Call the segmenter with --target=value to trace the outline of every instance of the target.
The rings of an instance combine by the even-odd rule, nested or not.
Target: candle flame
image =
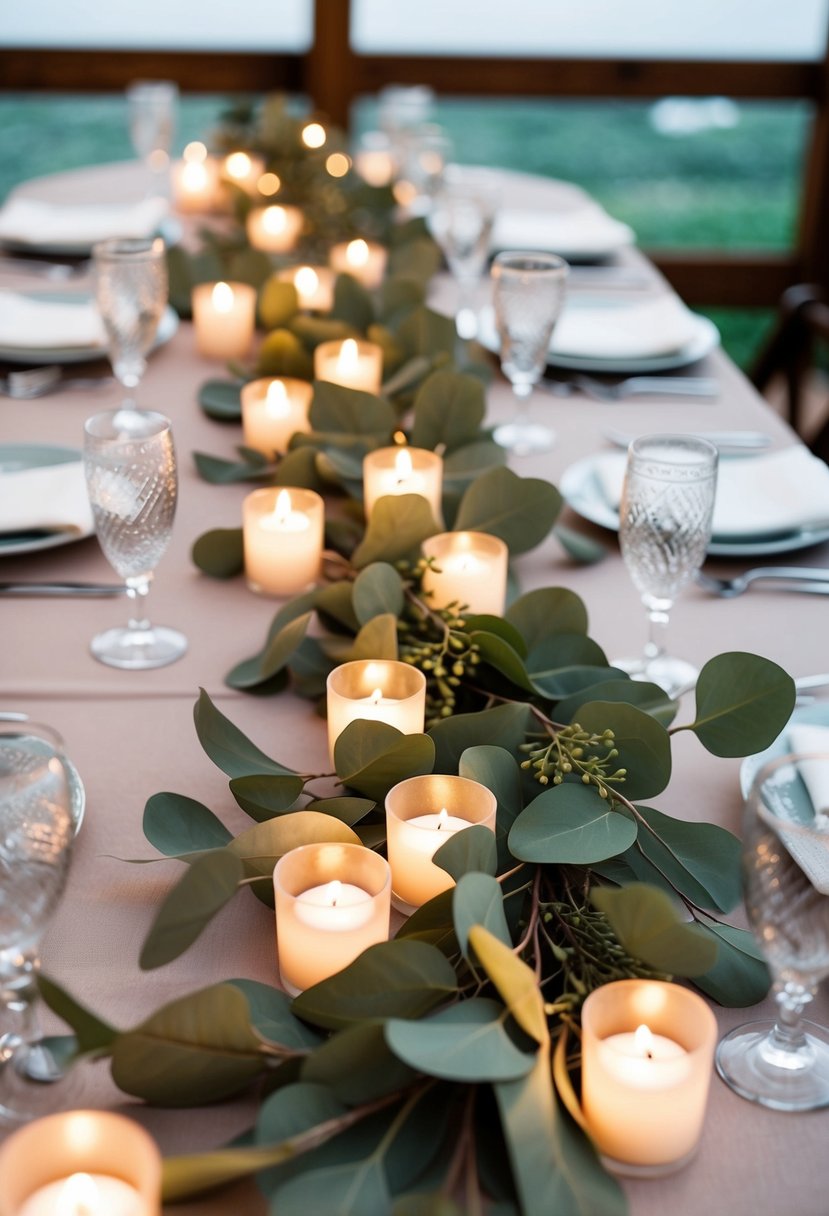
[[[378,687],[374,689],[369,698],[372,705],[378,705],[382,698],[382,689]]]
[[[349,242],[346,251],[346,259],[349,264],[356,268],[364,267],[367,263],[369,258],[369,246],[365,240],[358,238]]]
[[[358,348],[356,340],[349,338],[343,341],[338,359],[337,368],[338,374],[353,375],[357,368],[358,364]]]
[[[271,418],[283,418],[287,416],[290,404],[283,381],[276,379],[269,386],[266,394],[265,411]]]
[[[448,819],[448,811],[444,806],[439,813],[438,817],[438,821],[436,826],[436,830],[442,830],[445,826]]]
[[[326,899],[330,904],[331,907],[336,907],[341,894],[342,884],[340,880],[332,880],[328,886],[326,893]]]
[[[402,484],[412,476],[413,468],[412,459],[409,450],[405,447],[401,447],[395,457],[395,473],[398,484]]]
[[[88,1173],[76,1173],[69,1177],[59,1193],[56,1211],[56,1216],[93,1216],[100,1212],[99,1199],[99,1190],[94,1180]]]
[[[233,309],[234,303],[234,294],[232,289],[228,283],[224,282],[219,282],[215,284],[212,293],[212,303],[215,310],[220,313],[228,313]]]
[[[312,297],[317,291],[320,283],[319,277],[315,270],[309,266],[302,266],[296,272],[294,276],[294,284],[300,296]]]
[[[273,205],[265,208],[262,217],[262,224],[265,231],[271,234],[278,234],[284,231],[287,221],[287,216],[284,208],[278,205]]]
[[[193,160],[185,163],[182,172],[182,182],[185,188],[194,191],[199,190],[204,188],[207,182],[207,171],[205,165],[198,161]]]
[[[205,161],[207,157],[207,149],[204,143],[197,141],[192,141],[186,145],[183,151],[183,158],[185,162],[196,163],[200,163]]]
[[[302,140],[306,147],[313,149],[321,148],[325,144],[327,136],[325,129],[320,123],[313,122],[306,125],[303,129],[301,135]]]
[[[292,507],[290,495],[287,489],[282,489],[277,496],[273,516],[276,523],[280,524],[284,524],[291,512]]]
[[[651,1059],[653,1052],[653,1035],[649,1028],[646,1024],[640,1024],[634,1034],[634,1049],[636,1054],[644,1058]]]
[[[241,150],[230,154],[225,161],[225,170],[228,176],[232,177],[235,181],[243,181],[251,171],[252,163],[250,156]]]

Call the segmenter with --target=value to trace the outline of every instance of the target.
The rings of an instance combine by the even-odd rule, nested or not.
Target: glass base
[[[18,1036],[9,1034],[0,1039],[0,1127],[13,1128],[62,1109],[69,1109],[79,1104],[72,1069],[66,1072],[45,1043],[24,1044]]]
[[[600,1154],[601,1163],[608,1171],[618,1176],[631,1178],[652,1179],[668,1176],[684,1168],[695,1158],[698,1148],[697,1144],[690,1152],[678,1160],[652,1165],[633,1164],[615,1159],[604,1154]]]
[[[634,680],[651,682],[662,688],[671,697],[675,697],[695,686],[700,670],[688,661],[664,655],[651,660],[644,657],[613,659],[611,665],[628,673]]]
[[[804,1041],[799,1050],[781,1051],[771,1040],[773,1021],[757,1021],[737,1027],[720,1041],[716,1054],[716,1069],[723,1081],[741,1097],[778,1111],[807,1111],[829,1106],[829,1030],[808,1021],[803,1021]]]
[[[188,645],[186,637],[176,630],[162,626],[153,626],[148,629],[134,630],[127,627],[113,628],[95,636],[90,643],[91,652],[97,660],[107,665],[124,669],[150,669],[167,665],[177,660],[185,654]]]
[[[530,455],[551,450],[555,441],[555,432],[540,424],[525,423],[508,423],[496,427],[493,433],[494,438],[497,443],[517,455]]]

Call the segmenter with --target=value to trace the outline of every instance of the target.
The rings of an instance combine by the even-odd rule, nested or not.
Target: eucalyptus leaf
[[[166,1157],[162,1164],[162,1196],[166,1204],[194,1197],[272,1166],[294,1159],[297,1150],[294,1144],[287,1142],[274,1146],[242,1146],[216,1150],[212,1152]]]
[[[233,254],[229,261],[227,272],[228,279],[248,284],[258,289],[264,284],[272,272],[272,265],[271,260],[267,253],[247,246],[241,249]]]
[[[620,753],[614,763],[626,770],[626,776],[620,788],[625,797],[630,800],[652,797],[662,792],[669,783],[672,765],[669,735],[663,726],[649,714],[632,705],[600,701],[591,701],[579,709],[578,722],[585,730],[599,734],[608,728],[614,732],[613,745]]]
[[[349,826],[334,817],[310,810],[304,810],[285,814],[258,824],[237,836],[226,848],[241,860],[247,877],[266,877],[271,876],[276,863],[284,854],[301,845],[324,842],[359,844],[359,838]]]
[[[345,796],[314,800],[307,809],[320,813],[328,814],[351,826],[363,819],[376,805],[375,800]]]
[[[74,1032],[78,1053],[86,1054],[90,1053],[107,1054],[119,1033],[116,1029],[82,1005],[56,982],[41,972],[37,977],[37,985],[40,995],[49,1009],[69,1025]]]
[[[492,468],[505,464],[507,459],[507,451],[491,439],[479,439],[455,448],[444,457],[443,479],[444,489],[463,490],[477,477]]]
[[[778,665],[760,656],[743,652],[730,652],[715,656],[703,666],[696,684],[696,719],[691,725],[678,728],[692,730],[706,749],[714,755],[725,757],[744,756],[762,751],[774,741],[788,722],[795,704],[796,690],[792,678]]]
[[[554,527],[554,535],[570,557],[581,564],[594,564],[604,559],[608,553],[607,547],[594,539],[557,522]]]
[[[416,1078],[414,1071],[393,1053],[386,1044],[383,1023],[366,1021],[345,1028],[332,1036],[304,1060],[301,1073],[303,1080],[327,1086],[338,1099],[350,1107],[372,1101],[408,1087]]]
[[[436,948],[423,942],[403,940],[381,943],[370,947],[345,969],[307,990],[295,999],[293,1007],[296,1015],[313,1024],[328,1029],[337,1029],[370,1019],[394,1018],[419,1018],[433,1008],[455,998],[457,982],[453,967]]]
[[[591,891],[591,901],[608,919],[615,934],[628,952],[651,967],[663,972],[691,977],[702,976],[714,966],[717,958],[717,942],[699,926],[681,920],[672,901],[663,891],[645,884],[636,883],[619,889],[593,887]]]
[[[307,1216],[310,1211],[316,1216],[346,1216],[358,1212],[363,1216],[387,1216],[391,1205],[391,1199],[381,1161],[377,1156],[371,1155],[358,1161],[307,1170],[297,1174],[279,1187],[274,1196],[274,1209],[282,1216]]]
[[[229,784],[230,790],[240,807],[259,822],[290,810],[294,807],[304,788],[304,780],[301,776],[279,775],[263,775],[257,774],[232,779]]]
[[[558,633],[537,641],[530,649],[525,661],[529,685],[543,696],[553,699],[568,695],[582,686],[597,682],[608,672],[606,656],[600,647],[590,638],[580,633]]]
[[[408,917],[397,931],[396,940],[409,939],[424,941],[440,949],[443,954],[450,958],[457,953],[459,946],[453,926],[453,895],[455,888],[448,888],[429,900]]]
[[[597,671],[597,682],[589,684],[557,703],[555,712],[557,720],[566,723],[577,721],[580,708],[589,701],[620,702],[631,704],[648,713],[667,728],[675,718],[679,704],[670,698],[662,688],[649,682],[622,678],[604,679]]]
[[[511,605],[505,614],[505,619],[513,625],[525,640],[527,653],[549,637],[559,634],[586,634],[588,623],[586,607],[579,596],[567,588],[559,587],[549,587],[535,590],[524,594]]]
[[[479,782],[495,794],[497,802],[496,831],[499,865],[499,869],[508,869],[512,862],[507,843],[508,834],[523,805],[521,771],[515,758],[505,748],[492,745],[482,745],[466,749],[461,755],[458,769],[459,775]]]
[[[396,619],[402,611],[404,603],[403,584],[399,574],[389,563],[377,562],[365,567],[358,575],[353,585],[352,597],[355,613],[361,625],[365,625],[377,616],[390,612]]]
[[[319,1035],[293,1015],[291,1008],[291,998],[280,989],[250,979],[235,979],[227,981],[244,995],[248,1004],[250,1021],[256,1032],[270,1043],[301,1052],[316,1049],[322,1041]]]
[[[157,1011],[133,1029],[122,1033],[115,1042],[112,1055],[112,1076],[120,1090],[158,1106],[197,1106],[224,1098],[245,1088],[264,1070],[261,1042],[250,1026],[247,999],[230,984],[219,984],[174,1000]]]
[[[331,317],[345,321],[361,332],[366,332],[374,319],[374,307],[371,295],[359,281],[349,274],[340,273],[335,281],[333,302],[330,313]]]
[[[224,847],[232,838],[232,834],[217,817],[203,804],[187,796],[165,791],[151,796],[144,807],[143,828],[145,837],[162,854],[173,857],[182,854]]]
[[[288,324],[290,331],[297,336],[305,347],[312,350],[325,341],[338,341],[349,338],[359,338],[360,330],[347,321],[329,316],[311,316],[300,314],[291,319]]]
[[[521,659],[525,658],[528,652],[526,644],[520,632],[509,622],[503,618],[489,613],[482,614],[466,612],[464,616],[467,630],[473,633],[482,633],[494,636],[508,645]]]
[[[479,923],[469,929],[468,942],[514,1018],[524,1031],[540,1045],[545,1046],[549,1044],[549,1035],[544,1008],[544,1001],[534,971],[514,953],[512,948]]]
[[[283,281],[277,273],[271,275],[261,286],[257,303],[258,318],[264,330],[274,330],[286,325],[295,317],[299,307],[298,293],[294,281]]]
[[[256,374],[261,377],[293,377],[311,381],[314,372],[313,359],[297,336],[288,329],[280,327],[267,334],[260,345],[256,365]]]
[[[313,430],[320,432],[337,432],[353,435],[377,435],[390,436],[396,425],[396,417],[393,408],[387,401],[370,393],[349,388],[326,381],[316,381],[314,385],[314,395],[309,413],[309,420]]]
[[[523,704],[512,703],[498,706],[492,709],[466,714],[456,714],[430,727],[429,734],[435,743],[435,772],[454,773],[458,771],[462,754],[469,748],[491,744],[498,745],[513,754],[523,741],[531,721],[530,706]]]
[[[390,1019],[385,1026],[385,1041],[397,1057],[414,1069],[442,1079],[472,1083],[490,1082],[513,1079],[527,1074],[534,1065],[534,1055],[518,1050],[504,1029],[504,1007],[492,1000],[473,997],[446,1008],[426,1018],[415,1020]]]
[[[441,254],[434,242],[429,239],[411,241],[406,244],[397,246],[391,250],[388,273],[399,277],[427,282],[439,271],[441,264]],[[428,331],[423,335],[418,335],[426,350],[436,344],[429,341],[432,332]],[[428,312],[425,308],[417,311]]]
[[[752,934],[745,930],[720,923],[701,924],[702,931],[713,935],[717,945],[717,958],[715,964],[705,973],[694,977],[695,985],[720,1004],[727,1007],[743,1008],[757,1004],[767,995],[771,982],[771,977],[761,951]]]
[[[640,826],[637,841],[645,856],[679,891],[701,907],[728,912],[741,901],[741,845],[736,836],[716,824],[689,822],[674,818],[652,808],[639,805],[637,810],[647,824],[647,828]]]
[[[262,652],[252,658],[236,665],[226,676],[226,682],[234,688],[249,689],[270,681],[284,669],[304,640],[311,618],[311,613],[309,612],[290,621],[277,633],[270,638]],[[232,773],[226,769],[230,776],[249,775],[250,770],[245,773]],[[272,767],[263,770],[260,768],[253,771],[274,771]],[[278,771],[287,772],[282,766],[278,766]]]
[[[214,850],[192,862],[178,882],[168,893],[159,907],[141,950],[139,965],[142,970],[151,970],[170,962],[186,951],[216,915],[233,897],[244,874],[242,862],[226,849]]]
[[[398,655],[397,614],[386,612],[376,616],[362,626],[348,654],[349,660],[386,660],[397,661]]]
[[[501,674],[518,687],[529,692],[533,691],[533,686],[528,676],[524,663],[519,655],[506,641],[494,634],[479,630],[473,630],[470,634],[470,640],[477,648],[482,660]]]
[[[420,494],[384,495],[374,505],[364,538],[352,555],[352,563],[358,570],[377,562],[392,563],[417,554],[423,541],[440,531],[428,502]]]
[[[199,741],[211,760],[231,778],[263,773],[295,775],[292,770],[267,756],[257,747],[227,718],[218,710],[205,690],[200,688],[200,696],[194,707],[194,720]]]
[[[320,492],[324,487],[324,482],[318,471],[317,454],[311,447],[299,447],[291,449],[281,458],[272,478],[274,485],[289,487],[299,487]]]
[[[470,928],[477,924],[481,925],[505,945],[511,948],[512,944],[504,910],[503,893],[500,884],[488,874],[471,872],[461,876],[452,890],[452,913],[457,940],[465,957],[469,957],[468,941]]]
[[[346,578],[319,588],[315,601],[316,610],[324,617],[332,619],[336,624],[344,628],[350,633],[358,633],[360,626],[360,622],[355,613],[353,602],[353,583]]]
[[[493,469],[477,478],[464,494],[455,523],[455,530],[478,530],[500,537],[507,545],[512,555],[523,553],[535,547],[547,536],[562,505],[561,496],[554,486],[540,479],[521,478],[506,467]]]
[[[432,740],[426,735],[406,735],[384,723],[360,719],[350,723],[335,741],[334,761],[337,774],[343,784],[376,801],[382,801],[392,786],[411,776],[431,773],[434,767],[435,749]]]
[[[632,845],[637,835],[636,824],[624,815],[609,808],[607,800],[601,798],[595,786],[565,782],[546,789],[531,802],[516,819],[509,834],[509,849],[516,858],[538,864],[566,864],[589,865],[620,854]]]
[[[495,835],[491,830],[482,824],[476,824],[455,833],[433,854],[433,863],[446,872],[456,881],[463,875],[472,872],[479,872],[494,876],[497,868],[497,851]]]
[[[237,422],[241,421],[241,385],[236,381],[214,379],[206,381],[200,388],[198,394],[198,401],[203,411],[210,417],[219,421]]]
[[[258,460],[243,459],[239,461],[223,459],[201,452],[194,452],[193,455],[197,470],[202,479],[211,484],[231,484],[248,481],[260,481],[271,477],[273,470],[265,456]]]
[[[448,453],[477,438],[486,412],[486,405],[483,385],[473,377],[450,371],[434,372],[420,387],[414,400],[411,442],[417,447],[434,450],[441,444]]]
[[[194,542],[191,555],[194,565],[204,573],[212,577],[225,579],[234,577],[244,570],[243,528],[212,529],[203,534]]]

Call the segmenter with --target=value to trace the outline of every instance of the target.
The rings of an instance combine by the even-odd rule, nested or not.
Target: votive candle
[[[292,377],[257,379],[244,385],[241,391],[242,424],[245,444],[271,457],[275,453],[286,453],[293,434],[310,432],[308,413],[314,392],[310,383]]]
[[[327,311],[332,308],[334,296],[334,273],[330,268],[321,266],[301,265],[282,270],[278,275],[279,280],[294,283],[300,307],[306,310]]]
[[[442,520],[442,502],[443,461],[441,456],[428,450],[404,445],[384,447],[368,453],[363,460],[364,513],[369,518],[379,498],[388,495],[417,494],[425,498],[429,504],[436,522]]]
[[[283,856],[274,869],[276,932],[280,977],[283,986],[292,996],[344,969],[370,946],[387,940],[389,934],[391,881],[388,862],[372,850],[356,844],[325,842],[297,847]]]
[[[394,176],[396,165],[391,142],[384,132],[366,132],[361,139],[361,146],[355,151],[353,159],[354,168],[366,183],[374,187],[382,187],[390,184]]]
[[[680,985],[651,980],[624,980],[603,985],[588,996],[582,1008],[582,1104],[590,1136],[617,1172],[655,1176],[681,1168],[695,1152],[701,1134],[717,1037],[717,1021],[704,999]]]
[[[320,572],[324,533],[324,506],[322,498],[314,491],[295,487],[269,487],[254,491],[245,498],[243,505],[243,542],[245,570],[248,586],[257,593],[277,597],[288,597],[303,591],[317,580]]]
[[[329,748],[332,759],[337,738],[350,723],[357,720],[381,721],[406,734],[422,733],[424,729],[426,679],[420,670],[406,663],[390,660],[356,660],[339,665],[329,675],[327,681],[327,711]]]
[[[296,246],[304,221],[302,211],[294,206],[274,204],[268,206],[252,209],[246,217],[246,230],[248,239],[252,247],[260,251],[276,253],[288,252]]]
[[[375,394],[379,394],[382,382],[382,349],[376,343],[349,338],[344,340],[335,340],[319,344],[314,351],[314,367],[316,379],[327,381]]]
[[[387,262],[387,250],[377,242],[368,242],[360,237],[350,241],[337,244],[332,247],[330,255],[330,265],[335,272],[350,274],[369,290],[379,287],[383,280]]]
[[[175,204],[179,211],[185,213],[200,213],[209,212],[216,205],[219,182],[219,167],[215,157],[209,156],[204,144],[196,142],[187,145],[180,160],[173,165],[173,188]]]
[[[500,538],[481,532],[462,531],[443,533],[429,538],[422,543],[423,557],[434,559],[434,566],[429,566],[423,573],[421,586],[430,606],[441,609],[453,603],[473,613],[503,615],[506,599],[508,560],[508,548]]]
[[[495,795],[485,786],[467,778],[442,774],[430,774],[410,778],[393,787],[386,796],[387,850],[392,873],[392,901],[399,910],[409,914],[432,898],[454,885],[454,879],[432,861],[434,853],[456,832],[478,823],[495,833],[497,805]]]
[[[200,354],[210,358],[227,360],[246,356],[251,344],[255,326],[256,292],[252,286],[238,282],[219,282],[196,285],[192,293],[192,309],[197,348]]]
[[[249,194],[254,194],[257,188],[258,182],[265,169],[265,162],[261,156],[242,150],[237,150],[229,153],[224,159],[221,166],[221,176],[224,181],[237,186]]]
[[[0,1149],[0,1216],[133,1216],[161,1216],[161,1155],[154,1141],[140,1125],[122,1115],[104,1111],[78,1110],[48,1116],[28,1124],[11,1135]]]

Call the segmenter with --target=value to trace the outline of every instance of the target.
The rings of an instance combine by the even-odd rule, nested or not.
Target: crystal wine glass
[[[141,669],[164,666],[183,656],[188,646],[185,636],[172,628],[152,625],[144,614],[146,600],[155,567],[167,548],[171,537],[177,497],[177,471],[170,420],[157,412],[122,409],[95,414],[85,422],[84,461],[87,487],[99,542],[108,562],[125,581],[134,614],[127,626],[110,629],[92,638],[91,651],[99,661],[118,668]]]
[[[802,1019],[803,1011],[815,995],[818,984],[829,972],[829,814],[821,810],[817,792],[822,784],[824,795],[829,781],[829,754],[791,754],[777,757],[759,769],[746,802],[743,837],[743,886],[748,919],[772,972],[778,1009],[777,1021],[753,1022],[734,1028],[719,1044],[716,1059],[718,1074],[741,1096],[777,1110],[802,1111],[829,1106],[829,1030]]]
[[[642,657],[615,659],[612,664],[630,673],[634,679],[646,680],[661,686],[671,697],[694,685],[699,671],[690,663],[666,654],[665,638],[670,612],[677,595],[703,563],[711,532],[717,477],[717,450],[711,442],[692,435],[645,435],[633,441],[629,447],[620,514],[620,546],[625,565],[646,609],[649,622],[649,635]]]
[[[478,335],[478,318],[475,303],[477,291],[488,256],[498,197],[493,188],[484,181],[477,182],[448,174],[446,182],[436,194],[429,218],[431,231],[443,252],[458,289],[458,302],[456,310],[456,324],[459,338],[466,340],[473,339]]]
[[[110,359],[117,378],[127,391],[127,400],[131,400],[146,369],[146,357],[153,343],[168,298],[168,282],[164,243],[161,238],[149,239],[114,239],[101,242],[92,247],[96,279],[96,300],[108,337]]]
[[[30,1081],[43,1076],[37,1056],[40,1046],[36,1009],[37,989],[35,980],[38,943],[63,891],[68,870],[73,833],[68,784],[60,737],[49,728],[26,721],[0,721],[0,997],[7,1011],[17,1014],[18,1030],[4,1034],[0,1041],[0,1123],[17,1124],[44,1112],[36,1110],[38,1090]]]
[[[129,131],[134,150],[143,160],[150,174],[151,194],[168,195],[167,176],[175,129],[178,88],[174,82],[168,81],[138,80],[129,85],[126,91]]]
[[[563,307],[569,266],[564,260],[556,255],[539,252],[501,252],[494,259],[492,270],[495,319],[500,341],[502,370],[511,383],[518,405],[512,422],[496,427],[494,437],[500,445],[520,455],[549,450],[555,440],[554,432],[544,425],[530,423],[528,416],[529,398],[543,371],[553,329]]]

